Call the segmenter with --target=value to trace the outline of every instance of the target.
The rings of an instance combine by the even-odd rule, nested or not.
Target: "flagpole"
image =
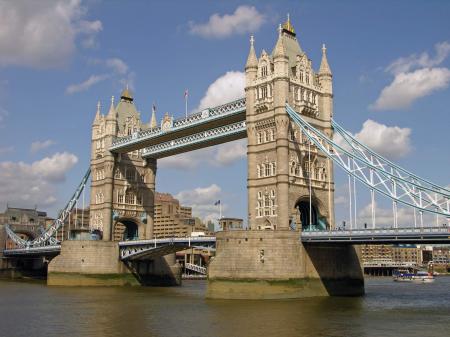
[[[187,104],[188,100],[188,91],[186,88],[185,95],[185,116],[187,120],[187,106],[188,102]]]
[[[219,202],[219,219],[223,218],[222,217],[222,211],[221,202]]]

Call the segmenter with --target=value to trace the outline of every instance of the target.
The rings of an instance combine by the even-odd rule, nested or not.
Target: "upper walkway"
[[[202,132],[213,130],[219,130],[224,127],[241,122],[245,122],[246,118],[246,110],[245,97],[226,104],[211,108],[204,109],[203,111],[192,114],[185,118],[181,118],[174,120],[168,120],[158,127],[140,131],[126,137],[116,138],[109,149],[113,153],[126,153],[152,146],[160,145],[166,143],[170,144],[170,142],[176,139],[185,138],[196,134],[200,136]],[[143,156],[151,156],[144,151]],[[247,137],[241,134],[239,138]],[[214,145],[219,143],[209,144]]]

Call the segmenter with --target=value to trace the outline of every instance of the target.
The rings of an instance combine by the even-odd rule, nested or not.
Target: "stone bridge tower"
[[[334,225],[334,200],[333,163],[310,144],[299,128],[290,121],[284,104],[289,103],[302,117],[329,136],[333,133],[331,126],[331,119],[333,111],[332,76],[327,60],[325,45],[322,49],[323,53],[321,64],[318,73],[313,70],[312,63],[300,46],[293,27],[289,19],[279,29],[279,36],[271,55],[263,50],[258,60],[255,51],[253,37],[245,69],[246,75],[246,101],[248,140],[248,206],[249,222],[251,229],[277,230],[319,228],[323,229]]]
[[[138,150],[125,154],[112,154],[108,149],[115,137],[129,136],[139,131],[151,127],[142,122],[140,114],[136,109],[131,92],[126,88],[121,95],[119,103],[115,106],[113,96],[109,111],[106,116],[101,115],[99,104],[92,128],[91,165],[91,187],[90,224],[91,228],[100,230],[105,241],[118,241],[136,238],[145,239],[153,238],[153,220],[156,170],[156,159],[143,160]]]
[[[280,27],[278,39],[271,55],[263,50],[258,60],[252,39],[245,69],[246,75],[246,116],[248,140],[248,210],[250,230],[240,231],[223,231],[216,234],[216,255],[208,267],[208,298],[287,298],[334,295],[360,295],[364,293],[364,281],[356,250],[351,246],[310,245],[301,243],[299,230],[334,227],[334,188],[332,163],[304,138],[298,127],[291,122],[286,110],[286,102],[305,119],[326,134],[332,137],[331,119],[333,111],[332,76],[327,60],[325,46],[318,74],[313,70],[311,62],[298,43],[295,32],[289,20]]]

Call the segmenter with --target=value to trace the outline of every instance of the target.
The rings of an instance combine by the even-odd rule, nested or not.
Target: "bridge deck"
[[[422,228],[403,228],[381,229],[347,230],[313,231],[305,231],[301,233],[301,242],[306,243],[355,244],[450,244],[450,233],[448,228],[444,227],[426,227]]]

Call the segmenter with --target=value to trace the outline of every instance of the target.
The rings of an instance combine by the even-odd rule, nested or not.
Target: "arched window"
[[[265,171],[265,176],[268,177],[271,175],[271,168],[269,163],[267,163],[264,165]]]
[[[270,140],[269,136],[269,132],[267,130],[265,131],[264,132],[264,138],[265,142],[269,142],[269,138]]]
[[[274,137],[275,139],[274,134],[274,129],[270,129],[269,131],[270,141],[274,141]]]
[[[258,144],[264,143],[263,142],[263,136],[261,132],[258,132],[257,139],[258,137]]]
[[[295,170],[296,164],[293,160],[290,164],[290,173],[291,175],[295,175]]]
[[[274,176],[276,175],[276,162],[272,162],[271,167],[271,175]]]
[[[131,191],[127,191],[126,195],[125,196],[125,203],[128,204],[135,204],[135,193]]]
[[[257,177],[260,178],[261,176],[261,167],[258,163],[257,168]]]
[[[302,82],[304,81],[304,72],[302,71],[300,71],[299,75],[301,83]]]
[[[267,76],[267,67],[265,64],[261,69],[261,76],[263,77]]]

